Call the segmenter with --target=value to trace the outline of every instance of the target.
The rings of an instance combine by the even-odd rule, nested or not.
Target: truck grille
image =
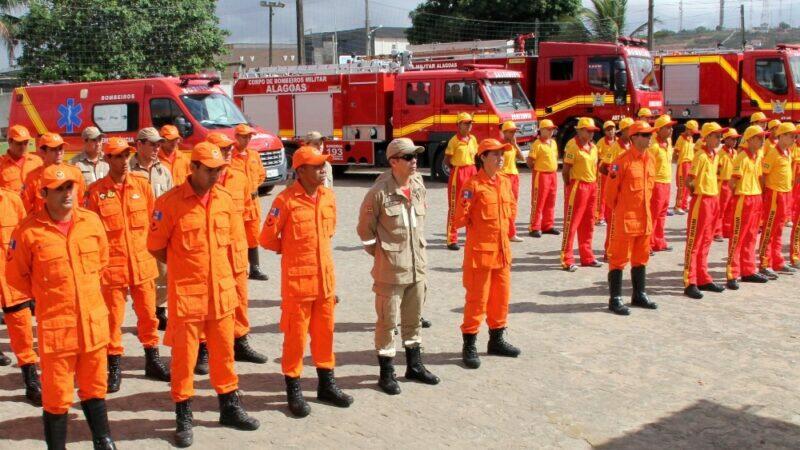
[[[282,148],[281,150],[260,152],[260,156],[262,164],[265,168],[278,166],[284,163],[284,157],[283,159],[284,152]]]

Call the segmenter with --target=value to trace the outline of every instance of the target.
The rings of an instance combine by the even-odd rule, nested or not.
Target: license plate
[[[267,178],[271,178],[278,177],[280,173],[279,169],[267,169],[266,174],[267,174]]]

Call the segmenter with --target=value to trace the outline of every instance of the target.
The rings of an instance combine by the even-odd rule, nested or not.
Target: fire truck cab
[[[204,140],[211,131],[219,131],[233,137],[235,125],[247,122],[241,112],[219,86],[219,78],[200,75],[187,75],[179,78],[173,77],[34,85],[16,88],[10,103],[9,124],[23,124],[34,133],[57,132],[63,136],[67,144],[67,159],[82,150],[81,132],[87,127],[96,126],[108,136],[121,136],[133,142],[139,129],[152,126],[158,128],[167,124],[175,125],[183,138],[181,148],[187,149]],[[251,141],[251,147],[259,152],[268,177],[260,190],[267,191],[286,178],[284,150],[280,139],[257,127],[257,133]]]

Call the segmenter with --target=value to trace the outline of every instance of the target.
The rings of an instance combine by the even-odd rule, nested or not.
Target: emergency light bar
[[[208,87],[212,87],[221,83],[220,77],[217,75],[198,73],[193,74],[185,74],[180,76],[181,81],[180,86],[184,87],[188,85],[190,81],[198,80],[207,81]]]

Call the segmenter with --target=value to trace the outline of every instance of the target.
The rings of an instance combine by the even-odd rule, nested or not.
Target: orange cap
[[[235,127],[235,134],[238,135],[252,135],[256,133],[255,129],[249,126],[249,125],[245,123],[241,123]]]
[[[123,138],[119,137],[112,137],[108,139],[108,142],[104,146],[103,151],[105,155],[117,155],[122,153],[126,150],[136,151],[135,147],[131,146],[129,142]]]
[[[200,142],[194,146],[191,155],[191,162],[198,162],[209,168],[217,168],[228,164],[223,158],[222,154],[219,147],[209,142]]]
[[[324,162],[332,160],[332,155],[320,153],[316,148],[309,146],[302,146],[293,153],[292,160],[292,168],[295,169],[301,166],[305,165],[318,166],[323,164]]]
[[[54,164],[45,168],[42,175],[42,186],[49,189],[53,189],[57,188],[66,182],[69,181],[77,182],[77,171],[65,164]]]
[[[54,133],[48,133],[50,132],[40,135],[39,147],[46,146],[44,147],[54,148],[65,145],[64,141],[60,134]]]
[[[638,134],[651,134],[655,132],[656,128],[652,127],[649,123],[643,120],[640,120],[635,122],[627,128],[628,130],[628,135],[631,136]]]
[[[23,142],[31,140],[32,138],[29,131],[25,126],[21,125],[15,125],[10,127],[8,131],[8,137],[12,140],[19,142]]]
[[[173,140],[181,137],[177,127],[170,125],[165,125],[161,127],[160,132],[161,137],[168,140]]]
[[[516,125],[513,121],[510,120],[503,123],[501,128],[501,132],[509,131],[513,130],[515,131],[518,129]]]
[[[485,139],[481,141],[478,147],[477,155],[480,155],[486,152],[491,151],[501,150],[506,151],[512,148],[511,144],[506,143],[502,143],[496,139],[490,139]]]
[[[225,134],[221,132],[212,132],[207,135],[206,140],[211,143],[221,148],[230,146],[236,143],[232,139]]]

